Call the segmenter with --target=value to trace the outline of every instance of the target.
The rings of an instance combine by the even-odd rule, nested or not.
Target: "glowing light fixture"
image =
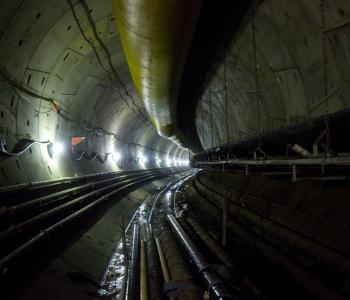
[[[113,155],[114,160],[118,162],[119,160],[120,162],[121,157],[122,157],[120,152],[114,152]]]
[[[171,166],[172,162],[168,157],[166,160],[166,166],[169,167]]]
[[[147,163],[148,159],[147,157],[142,154],[139,156],[139,162],[140,164],[144,164]]]
[[[63,144],[59,142],[54,142],[56,143],[49,143],[47,146],[47,150],[50,157],[53,158],[55,156],[57,156],[64,152],[64,146]]]

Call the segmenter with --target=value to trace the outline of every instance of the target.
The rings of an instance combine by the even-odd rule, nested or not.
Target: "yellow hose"
[[[136,91],[141,97],[152,122],[160,135],[171,138],[174,134],[174,123],[176,119],[176,102],[180,83],[186,58],[199,15],[202,0],[112,0],[117,25],[123,49]]]

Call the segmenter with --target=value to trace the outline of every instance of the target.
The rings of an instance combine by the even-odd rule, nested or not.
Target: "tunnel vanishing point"
[[[3,0],[0,4],[0,299],[40,300],[101,299],[138,300],[227,300],[350,300],[350,0]]]

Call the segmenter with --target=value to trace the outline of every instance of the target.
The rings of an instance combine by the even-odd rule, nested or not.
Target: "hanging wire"
[[[259,141],[259,144],[261,144],[261,121],[260,100],[260,92],[258,76],[257,54],[256,39],[256,32],[255,19],[256,9],[253,9],[252,22],[253,45],[254,59],[255,82],[256,106],[257,104],[257,125]]]
[[[111,60],[111,56],[107,47],[98,35],[95,23],[90,13],[89,8],[85,1],[83,0],[79,2],[82,6],[87,17],[87,19],[92,29],[94,36],[101,47],[105,53],[107,60],[109,66],[117,80],[121,86],[125,95],[131,100],[133,106],[130,106],[128,101],[113,80],[112,76],[108,69],[104,65],[100,56],[93,42],[86,35],[81,25],[73,4],[70,0],[66,0],[71,10],[74,19],[85,41],[91,46],[98,61],[102,68],[107,74],[109,79],[112,84],[114,90],[118,93],[120,97],[133,112],[139,115],[142,121],[147,128],[151,130],[157,132],[150,123],[149,119],[145,115],[141,110],[141,109],[136,103],[133,97],[129,93],[124,82],[121,79],[119,75],[113,65]]]
[[[328,62],[326,50],[327,44],[326,22],[325,15],[325,0],[320,0],[321,25],[322,35],[322,47],[323,69],[323,77],[324,87],[325,119],[325,125],[326,151],[326,155],[329,155],[330,141],[330,130],[329,125],[330,121],[329,114],[328,91]]]
[[[210,116],[210,122],[211,138],[211,148],[215,147],[214,146],[213,128],[213,124],[212,111],[212,94],[211,89],[209,84],[209,100]]]
[[[282,40],[281,35],[276,22],[276,18],[274,12],[272,4],[272,0],[270,0],[269,3],[270,10],[272,21],[273,26],[277,37],[279,48],[281,55],[282,62],[283,66],[283,70],[286,70],[287,68],[287,64],[286,60],[285,55],[282,44]],[[289,84],[288,73],[287,71],[283,72],[285,73],[284,80],[285,80],[287,96],[286,103],[288,103],[289,106],[290,104],[290,91]]]
[[[205,148],[205,140],[204,123],[203,117],[204,113],[204,100],[203,95],[204,97],[204,90],[202,85],[201,88],[201,115],[200,113],[201,117],[202,133],[202,145],[204,150]]]
[[[136,143],[131,143],[122,138],[115,133],[96,126],[90,123],[89,121],[79,120],[78,115],[70,111],[62,105],[56,104],[54,99],[48,96],[44,95],[40,95],[39,92],[31,88],[30,89],[19,82],[15,79],[10,76],[5,70],[0,69],[0,73],[3,78],[9,83],[9,88],[11,88],[17,96],[22,101],[35,112],[42,113],[49,113],[50,111],[54,111],[61,117],[67,121],[78,125],[82,129],[89,131],[91,131],[93,135],[103,136],[104,137],[108,136],[112,136],[118,141],[123,142],[128,144],[139,145],[144,148],[155,149]],[[38,111],[33,107],[30,100],[22,94],[26,94],[33,97],[33,99],[39,99],[45,101],[50,105],[51,105],[51,109],[44,112]],[[161,151],[155,150],[158,152],[163,152]]]
[[[226,52],[225,50],[224,65],[224,83],[225,101],[225,110],[226,128],[226,134],[227,144],[231,143],[230,142],[229,133],[229,128],[228,111],[228,105],[227,88],[227,78],[226,61]]]

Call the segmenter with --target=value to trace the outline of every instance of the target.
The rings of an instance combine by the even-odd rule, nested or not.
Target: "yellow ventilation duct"
[[[180,83],[188,51],[197,22],[200,11],[202,0],[112,0],[117,25],[121,42],[135,88],[142,99],[152,122],[160,135],[176,140],[174,124],[176,117],[176,102]]]

